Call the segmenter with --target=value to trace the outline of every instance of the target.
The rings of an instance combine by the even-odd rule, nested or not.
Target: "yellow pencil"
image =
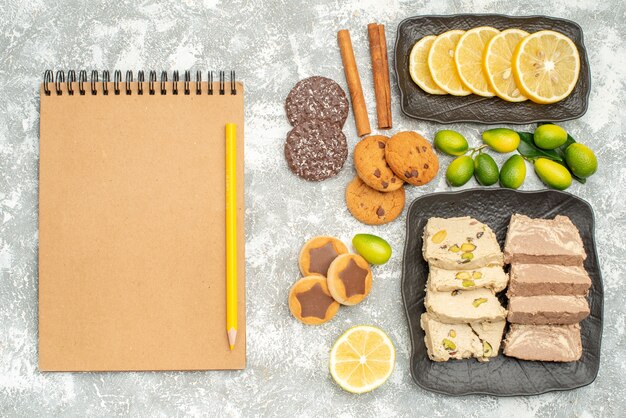
[[[236,125],[229,122],[226,126],[226,327],[230,349],[233,350],[236,338],[237,330],[238,297],[237,290],[237,231],[236,172],[237,168],[236,159]]]

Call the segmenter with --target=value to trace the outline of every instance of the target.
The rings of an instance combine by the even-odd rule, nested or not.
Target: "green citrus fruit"
[[[534,132],[533,138],[536,146],[540,148],[550,150],[557,148],[562,145],[567,141],[567,133],[564,129],[557,125],[551,124],[539,125]]]
[[[390,258],[392,254],[392,249],[388,242],[377,236],[369,234],[358,234],[353,237],[352,243],[357,253],[358,253],[367,261],[371,264],[376,264],[378,265],[386,263]]]
[[[494,159],[489,155],[484,153],[480,153],[475,157],[474,162],[474,172],[475,176],[479,183],[483,185],[488,186],[492,185],[498,182],[499,176],[499,172],[498,167]]]
[[[483,132],[482,136],[483,142],[497,152],[502,153],[508,153],[516,150],[520,142],[520,137],[518,133],[512,130],[504,128],[494,128]]]
[[[471,157],[467,156],[460,156],[453,160],[448,167],[446,173],[446,178],[449,184],[456,187],[461,186],[468,182],[471,178],[474,172],[474,163]]]
[[[571,171],[577,176],[581,178],[587,178],[596,172],[597,168],[597,159],[593,151],[584,145],[579,143],[573,143],[566,148],[565,153],[565,160]]]
[[[516,154],[508,159],[503,165],[500,171],[500,184],[504,187],[514,189],[519,188],[524,182],[526,175],[526,165],[524,159],[520,155]]]
[[[446,154],[454,156],[459,156],[465,154],[469,148],[467,140],[462,135],[455,131],[451,130],[441,130],[436,133],[434,140],[435,147],[440,151]]]
[[[554,161],[544,158],[539,158],[534,162],[535,171],[542,181],[549,187],[559,190],[565,190],[572,184],[572,176],[568,169],[562,165]]]

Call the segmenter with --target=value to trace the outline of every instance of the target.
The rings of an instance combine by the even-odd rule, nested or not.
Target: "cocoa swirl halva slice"
[[[339,126],[326,123],[322,121],[312,120],[303,122],[297,125],[288,133],[284,149],[285,155],[289,168],[297,175],[307,180],[314,181],[320,181],[336,175],[340,171],[344,164],[348,154],[346,138]]]
[[[328,78],[320,76],[312,76],[298,82],[292,89],[288,95],[286,100],[285,107],[288,119],[291,124],[295,126],[305,121],[313,120],[317,120],[336,125],[341,128],[345,122],[348,116],[349,104],[345,93],[341,87],[334,81]]]

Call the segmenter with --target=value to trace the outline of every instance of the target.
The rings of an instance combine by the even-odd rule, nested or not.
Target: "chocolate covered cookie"
[[[436,176],[439,168],[439,164],[438,159],[432,148],[430,143],[420,135],[415,132],[409,131],[396,133],[387,143],[385,150],[386,161],[390,167],[398,177],[408,183],[418,186],[426,184]]]
[[[305,121],[318,120],[327,124],[333,124],[341,128],[347,119],[348,114],[349,104],[345,93],[341,87],[334,81],[328,78],[320,76],[314,76],[299,81],[292,89],[287,97],[285,107],[288,119],[291,124],[295,126]]]
[[[356,146],[354,152],[354,162],[357,173],[362,180],[370,187],[376,190],[384,192],[389,192],[397,190],[403,186],[404,182],[396,176],[387,163],[385,156],[385,149],[388,138],[381,135],[372,135],[361,140]]]
[[[317,325],[328,321],[334,317],[340,306],[338,302],[334,300],[329,291],[327,281],[324,277],[310,276],[301,279],[294,284],[289,293],[289,308],[294,317],[305,324],[312,325]]]
[[[321,276],[326,277],[329,266],[336,257],[349,251],[343,242],[333,237],[325,236],[318,236],[307,241],[301,250],[299,258],[299,266],[303,276]]]
[[[372,285],[372,273],[369,265],[365,259],[359,255],[355,254],[345,254],[336,258],[329,268],[327,280],[330,293],[335,300],[344,305],[354,305],[360,303],[370,293]]]
[[[393,221],[401,214],[405,204],[405,194],[404,187],[392,192],[381,192],[368,187],[358,176],[348,184],[345,194],[347,208],[356,219],[366,224],[375,225],[384,224]]]
[[[348,154],[348,150],[345,136],[338,126],[319,121],[303,121],[297,125],[288,133],[284,149],[285,157],[292,172],[306,180],[315,181],[320,181],[336,175],[342,169]]]

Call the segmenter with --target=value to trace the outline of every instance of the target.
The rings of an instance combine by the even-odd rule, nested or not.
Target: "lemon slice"
[[[429,35],[419,40],[412,48],[409,59],[409,72],[412,79],[421,89],[430,94],[443,95],[447,93],[436,85],[432,77],[427,61],[429,52],[434,40],[436,39],[436,35]]]
[[[529,33],[519,29],[506,29],[489,40],[486,46],[483,57],[483,69],[488,82],[490,86],[498,97],[510,102],[521,102],[527,100],[527,97],[523,95],[517,86],[512,71],[511,65],[515,49],[521,40],[530,34]]]
[[[485,97],[492,97],[496,94],[489,85],[482,66],[483,54],[486,44],[495,36],[499,33],[499,30],[486,26],[471,29],[464,33],[459,40],[455,50],[454,59],[459,76],[465,86],[475,94]]]
[[[457,96],[465,96],[471,94],[471,91],[464,86],[458,74],[454,59],[454,54],[458,41],[465,32],[461,30],[451,30],[440,35],[435,39],[430,49],[428,56],[428,65],[432,78],[437,86],[448,93]]]
[[[580,58],[576,45],[566,36],[558,32],[545,30],[534,33],[521,40],[514,53],[512,62],[513,74],[517,85],[521,92],[534,102],[545,104],[555,103],[569,96],[577,82],[580,70]]]
[[[368,392],[380,386],[388,379],[392,372],[395,364],[395,349],[389,337],[381,329],[366,325],[349,328],[335,343],[330,354],[330,373],[337,384],[347,391],[354,393],[363,393]]]

